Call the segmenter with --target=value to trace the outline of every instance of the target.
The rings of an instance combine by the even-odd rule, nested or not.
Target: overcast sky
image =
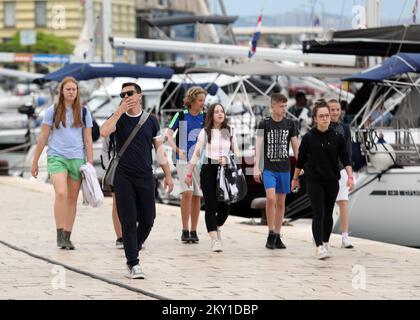
[[[320,14],[324,11],[326,13],[332,13],[348,17],[352,17],[352,7],[355,5],[365,5],[367,1],[361,0],[223,0],[228,14],[233,15],[238,15],[242,16],[249,15],[258,15],[262,8],[265,14],[275,14],[288,12],[296,10],[302,10],[311,11],[311,9],[314,5],[314,11]],[[409,18],[413,15],[411,13],[415,0],[382,0],[382,18],[398,20],[401,14],[401,19]]]

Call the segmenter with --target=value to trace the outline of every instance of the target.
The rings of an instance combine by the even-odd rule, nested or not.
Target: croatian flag
[[[415,0],[415,1],[412,11],[413,17],[412,15],[413,19],[413,23],[416,23],[416,17],[418,9],[418,0]]]
[[[262,13],[258,18],[257,25],[256,29],[249,43],[249,47],[248,58],[251,58],[256,52],[257,43],[260,37],[261,28],[262,18]]]

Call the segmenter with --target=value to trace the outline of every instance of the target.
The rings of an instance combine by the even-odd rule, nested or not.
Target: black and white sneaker
[[[199,242],[199,239],[196,231],[190,231],[189,235],[189,239],[192,243],[196,243]]]
[[[139,264],[136,265],[130,268],[127,265],[131,279],[145,279],[146,275],[143,272]]]
[[[122,238],[118,238],[116,241],[116,248],[119,249],[124,249],[123,240]]]
[[[182,230],[181,241],[186,243],[190,242],[190,234],[189,230]]]

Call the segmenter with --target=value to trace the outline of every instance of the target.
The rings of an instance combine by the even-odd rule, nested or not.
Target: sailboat
[[[349,199],[350,229],[353,236],[408,246],[420,247],[420,234],[418,230],[420,223],[420,117],[420,93],[419,89],[420,79],[420,54],[399,53],[386,60],[380,65],[346,78],[343,80],[363,83],[362,87],[350,105],[349,114],[355,114],[351,123],[356,146],[360,147],[361,154],[359,159],[363,164],[357,163],[357,184]],[[337,221],[333,230],[339,232],[338,211],[334,215]],[[389,126],[382,125],[385,119],[391,119],[390,114],[392,114],[392,120]],[[376,121],[376,125],[372,125],[372,115],[380,116]]]

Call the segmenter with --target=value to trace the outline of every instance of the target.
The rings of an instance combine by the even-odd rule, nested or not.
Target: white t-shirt
[[[227,157],[231,148],[231,142],[229,136],[231,135],[226,135],[226,137],[222,137],[222,131],[219,129],[212,129],[211,136],[211,141],[212,142],[208,143],[208,138],[207,134],[203,128],[199,133],[197,145],[201,150],[204,145],[206,145],[205,156],[210,159],[217,160],[221,157]],[[232,128],[232,141],[233,149],[237,154],[237,142],[235,134]]]

